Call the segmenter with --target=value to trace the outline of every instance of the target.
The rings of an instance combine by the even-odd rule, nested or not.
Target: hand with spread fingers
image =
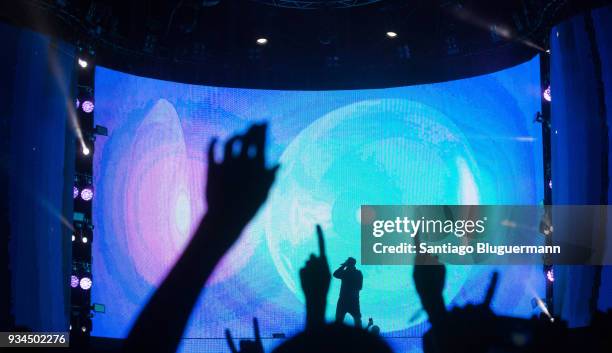
[[[246,133],[232,136],[226,143],[224,147],[224,156],[222,162],[217,162],[215,158],[215,151],[216,139],[211,142],[208,152],[208,171],[206,187],[207,217],[219,226],[234,230],[242,230],[255,215],[261,205],[265,202],[279,166],[266,168],[265,161],[266,124],[257,124],[251,126]],[[222,233],[220,239],[208,239],[209,244],[227,249],[234,243],[240,232],[232,232],[233,238]]]
[[[250,340],[240,340],[239,345],[240,349],[238,350],[235,345],[229,329],[226,329],[225,334],[231,353],[264,353],[264,351],[261,339],[258,322],[257,318],[253,318],[253,323],[255,339],[254,341]]]

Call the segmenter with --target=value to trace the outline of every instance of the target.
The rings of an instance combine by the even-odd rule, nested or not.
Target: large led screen
[[[328,91],[290,91],[226,88],[194,85],[143,78],[103,68],[96,68],[95,89],[95,122],[108,128],[108,137],[97,137],[94,158],[94,222],[92,302],[106,304],[106,313],[94,316],[93,335],[125,338],[139,311],[180,255],[207,206],[203,199],[207,166],[206,150],[213,137],[224,139],[255,122],[268,121],[268,163],[280,162],[281,166],[268,201],[216,269],[191,316],[185,338],[222,338],[226,326],[238,337],[252,336],[251,317],[258,317],[263,336],[294,333],[304,325],[304,307],[297,274],[310,252],[316,251],[315,224],[321,224],[327,236],[328,255],[332,271],[350,255],[359,259],[360,247],[359,209],[361,204],[540,204],[543,196],[541,126],[533,121],[540,104],[539,61],[535,58],[520,65],[491,74],[449,82],[382,89]],[[385,337],[418,337],[426,327],[426,318],[411,279],[412,266],[358,266],[365,275],[360,307],[365,320],[372,316]],[[497,313],[523,317],[532,315],[531,298],[542,295],[544,283],[541,266],[448,266],[445,296],[448,306],[482,301],[492,270],[500,271],[500,282],[492,307]],[[333,321],[340,282],[334,279],[329,295],[327,317]]]

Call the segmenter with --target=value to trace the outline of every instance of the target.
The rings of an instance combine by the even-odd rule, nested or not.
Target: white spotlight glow
[[[256,43],[259,45],[264,45],[268,43],[268,39],[263,37],[256,39]]]
[[[79,286],[84,290],[88,290],[90,289],[92,285],[92,281],[91,279],[87,277],[84,277],[80,279]]]
[[[389,32],[386,32],[387,37],[392,38],[393,38],[397,37],[397,33],[392,31],[387,31]]]
[[[88,66],[88,62],[86,60],[79,58],[78,59],[78,63],[80,67],[85,68]]]
[[[86,187],[82,189],[81,194],[81,198],[85,201],[91,201],[93,197],[93,189],[90,187]]]
[[[88,238],[85,236],[82,237],[82,242],[85,243],[89,242],[88,241]]]
[[[88,156],[90,154],[90,150],[89,149],[87,146],[83,146],[82,151],[83,155]]]
[[[86,113],[90,113],[94,110],[94,106],[93,102],[89,100],[85,100],[81,105],[81,109]]]
[[[543,93],[543,97],[547,102],[551,102],[551,89],[549,84],[546,89],[545,89]]]
[[[546,277],[549,282],[554,282],[555,278],[554,279],[554,274],[553,269],[549,269],[546,273]]]

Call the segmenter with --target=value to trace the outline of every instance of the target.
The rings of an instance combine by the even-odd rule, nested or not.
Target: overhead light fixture
[[[91,288],[92,284],[92,280],[88,277],[84,277],[80,279],[79,286],[84,290],[88,290]]]
[[[93,197],[93,189],[90,187],[86,187],[81,190],[81,198],[85,201],[90,201]]]
[[[553,270],[551,267],[546,273],[546,277],[549,282],[554,282],[555,279]]]
[[[547,102],[551,102],[551,88],[549,84],[546,89],[545,89],[543,93],[543,97]]]
[[[256,42],[259,45],[264,45],[268,43],[268,39],[264,37],[261,37],[257,39]]]
[[[78,59],[78,65],[82,68],[86,68],[88,66],[88,62],[86,60],[79,58]]]
[[[94,106],[93,102],[89,100],[84,100],[81,106],[82,110],[86,113],[90,113],[94,110]]]
[[[70,284],[72,288],[76,288],[79,284],[79,280],[77,276],[73,275],[71,275],[71,279]]]
[[[393,38],[397,37],[397,33],[392,31],[387,31],[389,32],[386,32],[387,37],[392,38]]]

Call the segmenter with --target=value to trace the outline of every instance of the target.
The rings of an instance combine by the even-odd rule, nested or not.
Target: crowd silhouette
[[[215,154],[216,139],[209,145],[207,183],[205,196],[208,208],[185,251],[141,312],[123,345],[124,352],[176,352],[191,312],[213,270],[266,200],[279,166],[266,167],[265,149],[267,124],[255,124],[244,133],[233,136],[225,143],[222,161],[217,161]],[[544,352],[552,351],[610,352],[610,314],[597,313],[591,326],[578,334],[573,334],[560,319],[553,323],[546,319],[516,319],[497,316],[490,307],[496,288],[498,276],[494,274],[482,304],[447,310],[443,295],[447,269],[436,258],[426,254],[419,254],[416,258],[412,280],[432,326],[423,338],[423,351],[428,352]],[[336,313],[336,322],[331,324],[324,321],[328,294],[332,277],[325,249],[324,229],[317,225],[318,255],[312,253],[299,273],[300,283],[305,297],[306,321],[304,330],[280,344],[274,352],[356,352],[392,352],[391,347],[379,336],[380,328],[370,319],[366,328],[362,329],[359,305],[359,293],[363,284],[362,273],[355,268],[356,260],[351,257],[332,274],[342,282]],[[254,340],[239,340],[237,347],[229,329],[225,333],[230,353],[263,353],[264,349],[257,319],[253,318]],[[347,312],[354,318],[355,328],[342,323]]]

